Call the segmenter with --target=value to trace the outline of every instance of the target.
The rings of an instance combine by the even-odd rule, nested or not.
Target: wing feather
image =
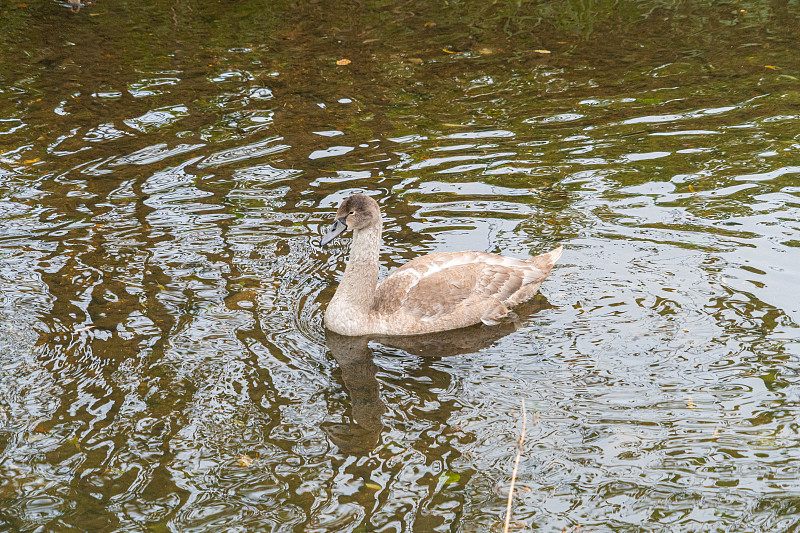
[[[524,260],[480,252],[455,252],[432,254],[415,259],[397,269],[379,284],[375,299],[377,312],[383,315],[389,315],[402,310],[421,320],[434,320],[455,311],[460,304],[468,299],[491,300],[502,302],[510,301],[525,285],[542,281],[549,271],[543,271],[536,265]]]

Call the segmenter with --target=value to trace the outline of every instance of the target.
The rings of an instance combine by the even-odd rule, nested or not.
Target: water
[[[800,254],[800,78],[796,58],[800,4],[786,3],[588,2],[400,5],[122,2],[20,4],[0,7],[0,222],[0,528],[9,531],[501,531],[524,401],[529,417],[512,510],[512,531],[793,531],[800,520],[800,375]],[[564,243],[565,253],[537,299],[518,310],[519,320],[404,343],[357,340],[326,334],[321,317],[345,265],[347,240],[323,250],[316,245],[340,200],[355,190],[374,194],[385,214],[383,273],[424,252],[475,249],[523,257]]]

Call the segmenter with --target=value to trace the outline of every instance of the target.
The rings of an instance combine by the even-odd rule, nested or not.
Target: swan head
[[[334,223],[323,237],[320,244],[324,246],[349,229],[356,231],[368,228],[377,225],[381,224],[381,216],[378,204],[372,197],[359,193],[351,196],[343,200],[338,209],[336,214]]]

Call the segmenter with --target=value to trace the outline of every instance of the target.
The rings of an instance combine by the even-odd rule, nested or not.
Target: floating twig
[[[514,487],[517,471],[523,447],[526,431],[526,426],[527,418],[524,398],[522,401],[522,413],[523,425],[522,430],[517,448],[517,452],[516,456],[510,484],[504,528],[502,533],[507,533],[510,523],[512,502],[513,500]]]

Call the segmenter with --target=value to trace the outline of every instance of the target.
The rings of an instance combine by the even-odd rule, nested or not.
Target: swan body
[[[322,241],[323,246],[350,228],[353,232],[350,257],[341,281],[325,313],[325,326],[337,334],[350,336],[373,335],[411,335],[449,330],[479,323],[493,325],[509,314],[512,307],[533,297],[562,253],[561,246],[548,253],[526,259],[520,259],[477,251],[435,253],[416,258],[397,269],[378,283],[380,242],[382,226],[382,218],[377,202],[365,194],[356,194],[345,199],[338,209],[335,222]]]

